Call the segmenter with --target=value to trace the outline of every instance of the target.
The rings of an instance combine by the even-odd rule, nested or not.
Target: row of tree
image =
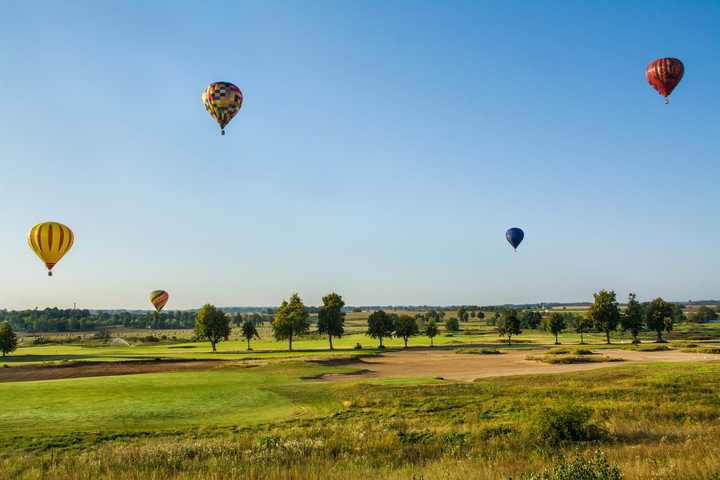
[[[580,335],[583,344],[582,335],[592,328],[606,334],[606,342],[610,344],[610,333],[619,329],[630,332],[633,337],[633,343],[639,343],[638,336],[643,331],[655,331],[657,335],[656,342],[663,342],[662,333],[672,331],[674,325],[683,315],[679,305],[667,302],[658,297],[650,302],[638,303],[634,293],[630,293],[626,309],[622,310],[616,300],[616,295],[614,291],[602,290],[594,295],[594,303],[590,307],[585,317],[576,317],[571,327]],[[497,330],[501,336],[507,336],[509,344],[513,335],[518,335],[522,333],[522,325],[519,314],[515,309],[506,307],[500,318]],[[543,325],[555,336],[556,344],[558,334],[569,327],[568,317],[556,312],[552,312]],[[706,311],[697,313],[708,320],[717,318],[717,314],[705,306]]]

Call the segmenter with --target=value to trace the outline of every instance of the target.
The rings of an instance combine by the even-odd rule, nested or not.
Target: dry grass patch
[[[620,361],[620,359],[603,355],[595,354],[590,350],[577,347],[563,347],[551,349],[543,355],[529,355],[525,359],[550,364],[571,364],[578,363],[607,362]]]

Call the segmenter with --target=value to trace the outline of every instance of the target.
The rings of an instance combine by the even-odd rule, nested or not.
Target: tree
[[[540,312],[532,310],[527,310],[519,313],[518,315],[518,319],[522,328],[531,329],[537,329],[540,325],[543,319],[542,315]]]
[[[406,314],[400,314],[395,321],[395,336],[404,339],[404,345],[407,349],[407,342],[410,337],[418,334],[419,332],[418,324],[414,318]]]
[[[433,337],[437,335],[439,332],[439,330],[436,323],[434,319],[431,319],[427,324],[425,330],[426,335],[431,339],[431,345],[429,346],[433,347]]]
[[[309,314],[301,299],[297,293],[293,293],[289,302],[284,300],[278,309],[275,319],[272,325],[275,337],[277,341],[289,339],[289,350],[292,350],[292,345],[293,335],[300,335],[308,332],[310,324],[308,323]]]
[[[342,310],[345,304],[341,296],[333,292],[322,298],[323,303],[318,312],[318,321],[317,326],[319,334],[328,334],[330,349],[333,350],[332,337],[341,338],[344,333],[344,328],[345,314]]]
[[[468,313],[466,308],[462,306],[457,308],[457,317],[459,321],[463,322],[467,322],[468,318]]]
[[[511,345],[511,337],[514,335],[518,335],[522,333],[516,310],[510,307],[506,307],[500,318],[497,328],[498,334],[501,336],[508,336],[508,344]]]
[[[216,344],[223,339],[227,341],[230,334],[230,326],[229,321],[225,313],[221,310],[216,308],[210,304],[206,304],[196,316],[194,333],[197,338],[201,339],[205,338],[210,341],[213,351],[216,351]]]
[[[657,343],[663,342],[662,337],[662,331],[670,332],[673,327],[673,319],[676,314],[674,306],[660,298],[655,298],[646,308],[646,324],[649,330],[653,330],[657,332]]]
[[[636,344],[640,343],[637,338],[638,334],[644,330],[645,313],[642,304],[636,301],[636,294],[630,292],[628,299],[628,305],[622,316],[620,321],[622,330],[628,331],[632,334],[633,338],[632,344]]]
[[[382,342],[383,338],[390,337],[393,333],[395,329],[392,318],[383,310],[378,310],[369,315],[368,320],[368,329],[365,335],[379,339],[380,344],[378,348],[385,348]]]
[[[547,326],[550,331],[555,337],[555,344],[558,345],[558,334],[562,332],[567,327],[567,323],[563,315],[556,312],[552,312],[549,316],[547,322]]]
[[[586,317],[580,317],[575,321],[574,326],[575,332],[581,334],[581,340],[580,344],[582,345],[584,344],[583,337],[583,333],[586,333],[590,328],[592,324],[591,320]]]
[[[699,323],[704,323],[709,321],[718,319],[718,314],[708,307],[703,305],[698,308],[696,315],[696,321]]]
[[[445,329],[448,331],[455,332],[460,330],[459,323],[457,318],[452,317],[445,321]]]
[[[588,311],[587,316],[592,322],[595,329],[605,332],[607,344],[610,344],[609,332],[616,330],[620,322],[621,314],[618,304],[616,301],[616,295],[614,291],[608,292],[602,289],[599,293],[593,294],[595,301]]]
[[[6,320],[0,327],[0,351],[2,351],[3,358],[5,355],[14,351],[17,349],[18,339],[17,335],[14,332],[10,324]]]
[[[250,343],[251,339],[254,337],[260,338],[259,334],[255,325],[249,316],[242,324],[242,336],[247,340],[248,344],[248,350],[251,350]]]

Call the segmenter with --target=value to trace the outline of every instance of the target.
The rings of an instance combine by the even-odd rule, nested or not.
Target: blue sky
[[[622,302],[634,291],[643,302],[660,296],[671,301],[720,298],[720,96],[717,89],[720,76],[720,3],[713,1],[582,2],[442,1],[125,1],[41,1],[0,3],[0,308],[150,308],[149,293],[157,288],[169,291],[168,309],[198,308],[206,303],[222,306],[278,305],[296,291],[308,305],[319,305],[323,295],[335,290],[351,305],[435,305],[589,301],[599,289],[615,290]],[[44,266],[27,245],[26,234],[34,224],[53,220],[72,228],[76,244],[47,277]],[[230,81],[244,91],[244,106],[222,135],[200,100],[206,84]],[[645,81],[645,67],[654,60],[669,55],[683,60],[686,74],[667,104]],[[503,237],[506,229],[523,227],[526,237],[516,254]]]

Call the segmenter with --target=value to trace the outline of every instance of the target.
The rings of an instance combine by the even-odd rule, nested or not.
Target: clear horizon
[[[322,296],[337,291],[348,305],[491,305],[532,303],[525,299],[549,298],[561,303],[590,302],[600,289],[614,290],[621,304],[632,291],[640,301],[717,298],[720,294],[720,251],[712,241],[720,236],[720,96],[716,82],[720,75],[720,3],[716,2],[476,2],[437,2],[221,1],[215,5],[233,26],[221,29],[206,21],[208,5],[196,1],[58,2],[38,0],[31,9],[18,2],[0,2],[0,250],[0,307],[12,310],[79,305],[94,309],[150,310],[150,291],[167,290],[169,311],[197,308],[203,305],[278,305],[296,291],[307,305],[320,305]],[[75,243],[50,276],[25,239],[31,227],[46,220],[63,223],[74,231]],[[243,107],[221,134],[200,98],[207,84],[230,81],[244,93]],[[686,73],[666,103],[644,78],[647,65],[661,57],[679,57]],[[522,227],[526,236],[515,253],[503,236],[509,227]]]

